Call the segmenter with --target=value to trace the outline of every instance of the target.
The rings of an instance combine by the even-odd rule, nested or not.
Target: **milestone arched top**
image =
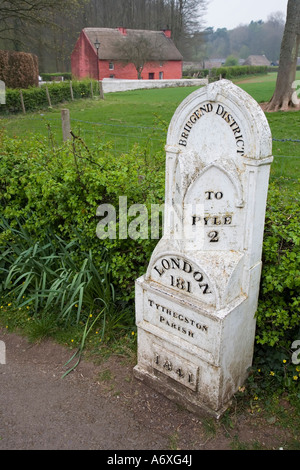
[[[272,137],[269,125],[265,115],[258,103],[247,93],[228,80],[220,80],[204,87],[190,94],[179,106],[175,112],[169,126],[167,138],[167,146],[174,147],[179,151],[192,150],[202,152],[210,147],[213,153],[220,153],[219,157],[222,158],[222,151],[227,145],[232,148],[238,157],[246,157],[254,159],[263,159],[272,156]]]

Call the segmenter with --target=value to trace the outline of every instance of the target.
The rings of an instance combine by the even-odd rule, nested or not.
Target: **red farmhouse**
[[[160,31],[136,30],[121,28],[87,28],[83,29],[72,53],[71,58],[72,74],[78,79],[88,77],[101,80],[105,78],[128,79],[138,79],[137,71],[133,63],[125,63],[122,50],[126,44],[139,38],[144,38],[151,47],[149,49],[149,56],[141,74],[141,79],[178,79],[182,78],[182,56],[172,41],[170,30]],[[97,53],[96,43],[99,43],[98,56]],[[121,50],[117,44],[123,44]]]

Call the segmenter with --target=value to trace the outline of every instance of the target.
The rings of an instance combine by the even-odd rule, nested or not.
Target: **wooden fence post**
[[[46,86],[45,89],[46,89],[46,93],[48,102],[50,108],[52,108],[51,100],[48,88],[48,86]]]
[[[70,114],[69,109],[62,109],[61,111],[62,127],[63,137],[63,141],[67,141],[67,140],[71,139],[71,135],[70,118]]]
[[[73,92],[72,81],[70,81],[70,90],[72,102],[74,100],[74,96]]]
[[[94,95],[93,94],[93,83],[91,80],[90,84],[91,92],[91,97],[93,100]]]
[[[24,103],[23,94],[21,89],[20,92],[20,96],[22,109],[24,114],[26,114],[26,111]]]
[[[103,86],[102,82],[103,81],[99,80],[99,89],[100,99],[104,99]]]

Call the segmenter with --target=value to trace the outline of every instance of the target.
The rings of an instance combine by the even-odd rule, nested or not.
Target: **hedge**
[[[268,67],[268,72],[278,72],[279,68],[279,66],[272,66]],[[299,64],[296,68],[297,71],[300,71],[300,66]]]
[[[58,78],[63,77],[64,80],[71,80],[72,78],[72,73],[68,72],[58,73],[60,72],[57,72],[53,73],[40,73],[40,75],[43,81],[53,81]]]
[[[232,78],[245,75],[250,75],[265,74],[269,71],[267,66],[234,66],[232,67],[225,67],[213,68],[212,71],[212,75],[217,77],[221,75],[223,79],[224,78]]]
[[[49,107],[46,89],[47,87],[48,89],[52,106],[63,102],[72,100],[70,88],[70,82],[53,82],[53,83],[39,87],[32,87],[27,89],[23,89],[22,92],[24,103],[26,111],[34,111]],[[0,106],[0,113],[2,114],[17,113],[22,112],[22,107],[20,95],[20,90],[6,89],[6,104]],[[85,80],[83,81],[72,81],[73,95],[74,99],[83,98],[88,98],[92,96],[91,89],[91,82],[93,87],[93,93],[99,93],[97,81]]]
[[[189,69],[183,72],[183,76],[192,76],[195,74],[199,74],[199,76],[214,76],[218,77],[222,74],[222,78],[228,78],[226,79],[247,75],[251,75],[264,74],[268,73],[268,66],[231,66],[229,67],[221,67],[209,69]]]
[[[99,221],[96,212],[99,205],[108,203],[117,208],[119,204],[119,196],[128,196],[128,207],[135,203],[146,203],[150,213],[151,203],[162,203],[164,196],[164,170],[161,164],[162,154],[151,159],[151,165],[145,165],[145,153],[138,147],[129,154],[116,158],[110,153],[109,146],[100,148],[93,152],[85,147],[78,147],[68,143],[57,149],[50,149],[47,140],[41,138],[31,142],[8,138],[0,133],[0,215],[13,224],[20,221],[29,234],[38,241],[43,239],[49,230],[68,242],[80,235],[81,245],[77,257],[91,250],[95,264],[101,263],[105,251],[109,262],[109,269],[119,300],[125,302],[134,298],[134,280],[143,273],[157,240],[110,239],[100,240],[96,235],[96,228]],[[5,242],[7,234],[2,233],[2,239],[0,234],[0,251],[5,252]]]

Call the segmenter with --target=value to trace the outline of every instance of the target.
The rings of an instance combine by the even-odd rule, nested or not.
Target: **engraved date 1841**
[[[169,376],[173,379],[183,384],[192,390],[196,390],[197,384],[197,373],[198,369],[195,365],[191,364],[187,361],[181,358],[172,356],[172,358],[164,352],[156,350],[154,354],[153,367],[158,370]]]

